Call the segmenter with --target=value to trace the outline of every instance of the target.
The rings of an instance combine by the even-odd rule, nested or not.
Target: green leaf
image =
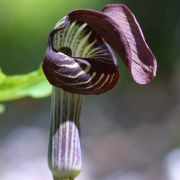
[[[41,66],[39,69],[30,73],[21,75],[5,75],[0,69],[0,101],[6,101],[13,100],[25,97],[27,96],[35,98],[41,98],[49,96],[51,93],[51,86],[46,79],[43,72]]]
[[[0,104],[0,116],[5,110],[5,106],[2,104]]]

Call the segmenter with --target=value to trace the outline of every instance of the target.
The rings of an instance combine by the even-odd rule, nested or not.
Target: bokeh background
[[[165,0],[142,0],[138,1],[130,0],[37,0],[0,0],[0,66],[7,74],[19,74],[29,72],[37,68],[43,59],[46,43],[48,33],[57,21],[67,14],[68,11],[77,8],[88,8],[100,10],[105,4],[112,3],[123,3],[127,4],[136,16],[142,28],[148,43],[158,60],[158,69],[157,76],[151,84],[145,87],[140,86],[134,83],[123,63],[119,60],[121,75],[121,79],[119,85],[111,92],[98,97],[94,96],[85,97],[81,120],[83,159],[83,167],[81,175],[76,180],[180,180],[180,174],[180,87],[180,5],[179,0],[163,1]],[[50,98],[36,100],[29,98],[25,98],[19,100],[5,103],[6,107],[5,113],[0,116],[0,180],[51,180],[52,178],[47,165],[47,151],[50,121]]]

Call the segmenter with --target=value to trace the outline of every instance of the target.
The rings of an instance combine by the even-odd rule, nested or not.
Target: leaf
[[[2,104],[0,104],[0,116],[5,110],[5,106]]]
[[[3,74],[1,68],[0,71],[0,85],[4,82],[5,78],[5,75]]]
[[[0,69],[0,101],[6,101],[13,100],[25,97],[27,96],[35,98],[41,98],[49,96],[51,93],[51,86],[46,79],[43,72],[41,66],[39,69],[27,74],[19,75],[5,75]]]

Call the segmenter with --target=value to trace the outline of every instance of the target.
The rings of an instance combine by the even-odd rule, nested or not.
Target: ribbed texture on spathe
[[[80,173],[81,167],[81,152],[79,132],[79,120],[82,102],[83,96],[81,95],[68,93],[59,88],[53,87],[52,99],[51,112],[51,126],[49,144],[49,148],[48,157],[49,167],[53,174],[55,180],[72,180]]]

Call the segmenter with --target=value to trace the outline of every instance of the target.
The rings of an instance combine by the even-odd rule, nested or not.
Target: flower
[[[47,78],[52,85],[59,87],[68,92],[88,95],[91,94],[102,94],[112,89],[117,84],[119,77],[118,64],[112,48],[118,53],[128,68],[135,82],[144,85],[150,82],[156,74],[157,64],[156,59],[146,42],[141,29],[135,17],[125,4],[112,4],[104,7],[101,12],[87,9],[78,9],[70,12],[70,13],[57,23],[53,30],[49,34],[47,47],[43,67],[44,72]]]
[[[114,4],[105,6],[101,12],[92,10],[80,9],[72,11],[66,16],[58,22],[49,35],[43,66],[44,73],[47,79],[53,86],[51,113],[51,127],[49,145],[49,151],[48,155],[49,165],[55,180],[73,180],[80,173],[81,167],[81,151],[79,134],[79,121],[82,103],[83,95],[92,95],[105,93],[113,88],[117,83],[119,79],[119,75],[118,64],[115,56],[113,50],[117,51],[128,68],[134,80],[138,83],[144,85],[150,82],[156,74],[157,65],[155,57],[146,43],[145,39],[139,25],[132,12],[124,4]]]

